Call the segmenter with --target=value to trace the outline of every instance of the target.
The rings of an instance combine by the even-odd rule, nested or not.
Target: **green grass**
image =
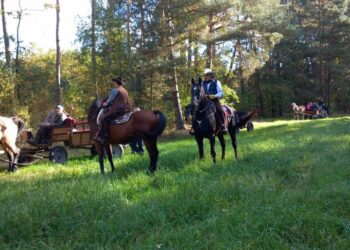
[[[153,177],[146,174],[149,162],[148,157],[127,154],[121,159],[116,159],[117,173],[110,174],[110,166],[106,164],[107,175],[101,177],[97,160],[86,157],[71,159],[68,165],[57,165],[45,162],[20,169],[18,173],[8,174],[4,171],[0,172],[0,249],[12,248],[27,249],[39,248],[80,249],[259,249],[350,249],[350,117],[297,122],[283,121],[255,123],[255,132],[242,131],[238,136],[240,162],[235,161],[227,135],[227,160],[212,164],[208,142],[205,143],[205,161],[199,161],[196,142],[190,137],[161,141],[160,148],[159,170]],[[217,152],[220,156],[220,148],[217,142]]]

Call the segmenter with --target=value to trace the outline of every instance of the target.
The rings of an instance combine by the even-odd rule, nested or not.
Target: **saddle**
[[[108,124],[113,125],[114,125],[120,124],[128,122],[131,116],[134,112],[129,111],[129,112],[126,113],[120,116],[114,117],[108,120]]]
[[[225,125],[228,126],[228,123],[232,121],[235,116],[234,114],[235,112],[230,106],[223,104],[225,105],[222,105],[223,110],[225,114],[226,119],[225,120]],[[235,124],[235,121],[234,122]]]

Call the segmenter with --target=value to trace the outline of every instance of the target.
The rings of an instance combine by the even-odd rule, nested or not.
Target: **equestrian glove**
[[[216,96],[214,95],[208,95],[208,98],[212,100],[216,98]]]

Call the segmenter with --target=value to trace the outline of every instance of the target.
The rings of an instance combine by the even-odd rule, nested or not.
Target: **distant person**
[[[64,125],[64,123],[65,119],[66,121],[67,115],[64,111],[64,107],[61,105],[57,105],[54,111],[49,112],[49,113],[45,119],[40,125],[39,129],[37,132],[36,136],[33,138],[28,139],[28,143],[33,144],[49,144],[51,139],[50,137],[52,129],[52,128],[56,127],[60,127]]]
[[[323,116],[328,116],[329,112],[328,107],[327,107],[325,102],[323,98],[321,97],[320,96],[318,103],[318,105],[320,109],[323,113]]]
[[[134,153],[140,154],[143,154],[144,153],[142,139],[140,138],[138,138],[134,140],[129,143],[130,147],[131,147],[131,151],[134,155]],[[137,112],[141,110],[139,107],[135,107],[134,110],[134,112]]]

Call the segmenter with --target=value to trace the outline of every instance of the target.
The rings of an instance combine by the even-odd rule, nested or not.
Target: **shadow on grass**
[[[348,222],[340,223],[338,218],[332,219],[328,209],[322,210],[325,206],[320,203],[322,196],[308,197],[311,188],[310,179],[329,164],[334,164],[346,151],[349,140],[343,141],[344,136],[349,136],[349,126],[341,121],[317,121],[278,125],[271,128],[257,128],[254,132],[238,134],[239,155],[243,156],[240,162],[233,160],[230,141],[227,136],[228,159],[213,165],[206,146],[206,160],[202,162],[198,161],[198,149],[194,138],[183,139],[173,142],[160,142],[159,172],[151,176],[144,175],[149,166],[149,156],[128,155],[116,161],[116,174],[111,174],[109,165],[106,160],[106,175],[101,177],[97,160],[90,161],[86,158],[75,158],[72,163],[87,164],[86,169],[75,170],[73,166],[58,166],[64,170],[32,179],[25,177],[12,180],[2,180],[0,184],[2,188],[0,208],[4,211],[11,211],[11,214],[1,213],[0,218],[1,241],[8,247],[32,248],[46,246],[67,246],[79,248],[156,248],[159,243],[165,248],[219,248],[240,247],[239,242],[258,248],[263,241],[280,243],[285,248],[332,248],[333,243],[347,238],[347,234],[341,234],[347,228]],[[328,205],[334,201],[344,201],[349,196],[337,195],[329,191],[326,196]],[[348,203],[338,203],[342,206],[336,212],[343,212],[345,217],[349,214],[343,211]],[[293,193],[297,186],[299,190],[294,198]],[[197,170],[193,172],[187,171],[189,167]]]

